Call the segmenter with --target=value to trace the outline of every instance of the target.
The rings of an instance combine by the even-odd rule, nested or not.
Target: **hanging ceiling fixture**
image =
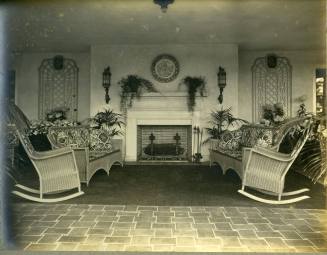
[[[154,0],[154,3],[160,5],[161,9],[163,13],[166,13],[168,8],[168,5],[173,3],[175,1],[173,0]]]

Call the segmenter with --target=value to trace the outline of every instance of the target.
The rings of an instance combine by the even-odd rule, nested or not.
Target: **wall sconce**
[[[218,99],[219,103],[222,104],[223,100],[223,91],[226,86],[226,73],[224,69],[225,68],[219,67],[219,70],[217,74],[218,81],[218,85],[220,92]]]
[[[109,92],[109,88],[111,84],[111,75],[110,68],[109,66],[104,70],[103,75],[103,84],[102,84],[105,90],[105,100],[107,104],[109,103],[110,99],[108,92]]]
[[[161,9],[163,13],[166,13],[168,8],[168,5],[173,3],[175,1],[173,0],[154,0],[154,3],[160,5]]]

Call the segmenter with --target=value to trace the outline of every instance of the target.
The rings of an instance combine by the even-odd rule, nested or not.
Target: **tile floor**
[[[61,251],[158,251],[225,252],[229,251],[240,252],[320,252],[327,252],[327,210],[315,209],[279,208],[255,207],[223,207],[211,206],[207,207],[165,206],[103,205],[73,204],[55,204],[15,203],[13,206],[15,239],[19,248],[30,251],[48,251],[52,250]]]

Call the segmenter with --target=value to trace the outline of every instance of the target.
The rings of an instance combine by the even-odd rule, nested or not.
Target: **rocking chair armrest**
[[[250,147],[243,147],[242,150],[242,162],[247,162],[249,158],[252,148]]]
[[[72,148],[68,147],[62,147],[64,148],[59,148],[48,151],[41,152],[37,152],[33,153],[33,155],[29,156],[33,159],[39,160],[46,159],[62,155],[66,154],[73,153],[73,152]]]
[[[255,147],[253,147],[253,149],[257,149],[258,151],[265,152],[270,153],[268,154],[275,153],[279,153],[276,148],[277,147],[272,146],[274,147],[269,147],[269,148],[257,146]]]
[[[72,147],[74,148],[70,148],[74,151],[75,155],[76,158],[76,153],[82,153],[88,157],[89,155],[89,147]]]
[[[90,149],[87,147],[71,147],[72,150],[85,150],[85,151]]]
[[[291,158],[289,154],[286,154],[274,151],[275,150],[270,150],[266,148],[256,147],[257,148],[252,148],[251,151],[252,153],[256,153],[270,158],[273,159],[286,162],[292,160],[292,156]]]
[[[253,149],[252,147],[243,147],[242,150],[245,151],[249,151]]]

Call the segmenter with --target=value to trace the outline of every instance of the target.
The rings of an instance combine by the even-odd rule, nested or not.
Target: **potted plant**
[[[307,99],[307,95],[303,95],[299,97],[294,100],[295,102],[299,103],[299,107],[297,111],[297,113],[298,117],[302,117],[307,115],[308,114],[307,111],[306,107],[305,102]]]
[[[157,92],[157,91],[154,86],[151,82],[137,75],[128,75],[128,76],[121,79],[118,83],[121,87],[121,108],[125,110],[127,103],[129,100],[128,107],[132,107],[134,97],[136,97],[138,100],[144,91],[151,92]]]
[[[110,136],[120,135],[122,134],[121,129],[121,127],[125,124],[123,120],[123,116],[121,114],[117,113],[110,109],[104,109],[104,110],[97,113],[94,117],[90,119],[91,123],[90,124],[91,127],[100,129],[101,128],[106,130],[110,132]]]
[[[297,115],[300,117],[302,117],[306,115],[307,113],[306,107],[304,103],[302,103],[299,105],[299,109],[297,111]]]
[[[212,128],[206,128],[209,135],[209,138],[204,142],[206,142],[210,139],[219,139],[222,133],[229,128],[236,125],[239,126],[245,123],[249,123],[247,121],[239,118],[234,117],[231,112],[231,107],[228,108],[214,111],[211,114],[211,121],[209,122],[212,126]]]
[[[283,105],[281,103],[277,103],[275,104],[274,105],[274,110],[273,114],[274,114],[273,122],[276,124],[283,122],[285,118],[285,112],[283,108]]]
[[[46,120],[52,122],[54,122],[58,120],[65,120],[66,118],[66,114],[69,110],[69,108],[65,107],[57,107],[59,108],[55,108],[48,112],[47,112],[46,116]]]
[[[277,103],[273,105],[269,105],[269,104],[263,106],[263,118],[261,121],[261,123],[266,125],[268,126],[272,124],[278,124],[285,120],[285,113],[283,107],[281,103]]]
[[[179,85],[183,85],[182,84],[186,86],[188,91],[188,100],[187,102],[189,111],[193,111],[196,104],[195,97],[197,92],[199,91],[202,97],[205,90],[206,81],[204,77],[198,76],[200,77],[195,77],[185,76],[187,77],[183,78],[179,84]]]

